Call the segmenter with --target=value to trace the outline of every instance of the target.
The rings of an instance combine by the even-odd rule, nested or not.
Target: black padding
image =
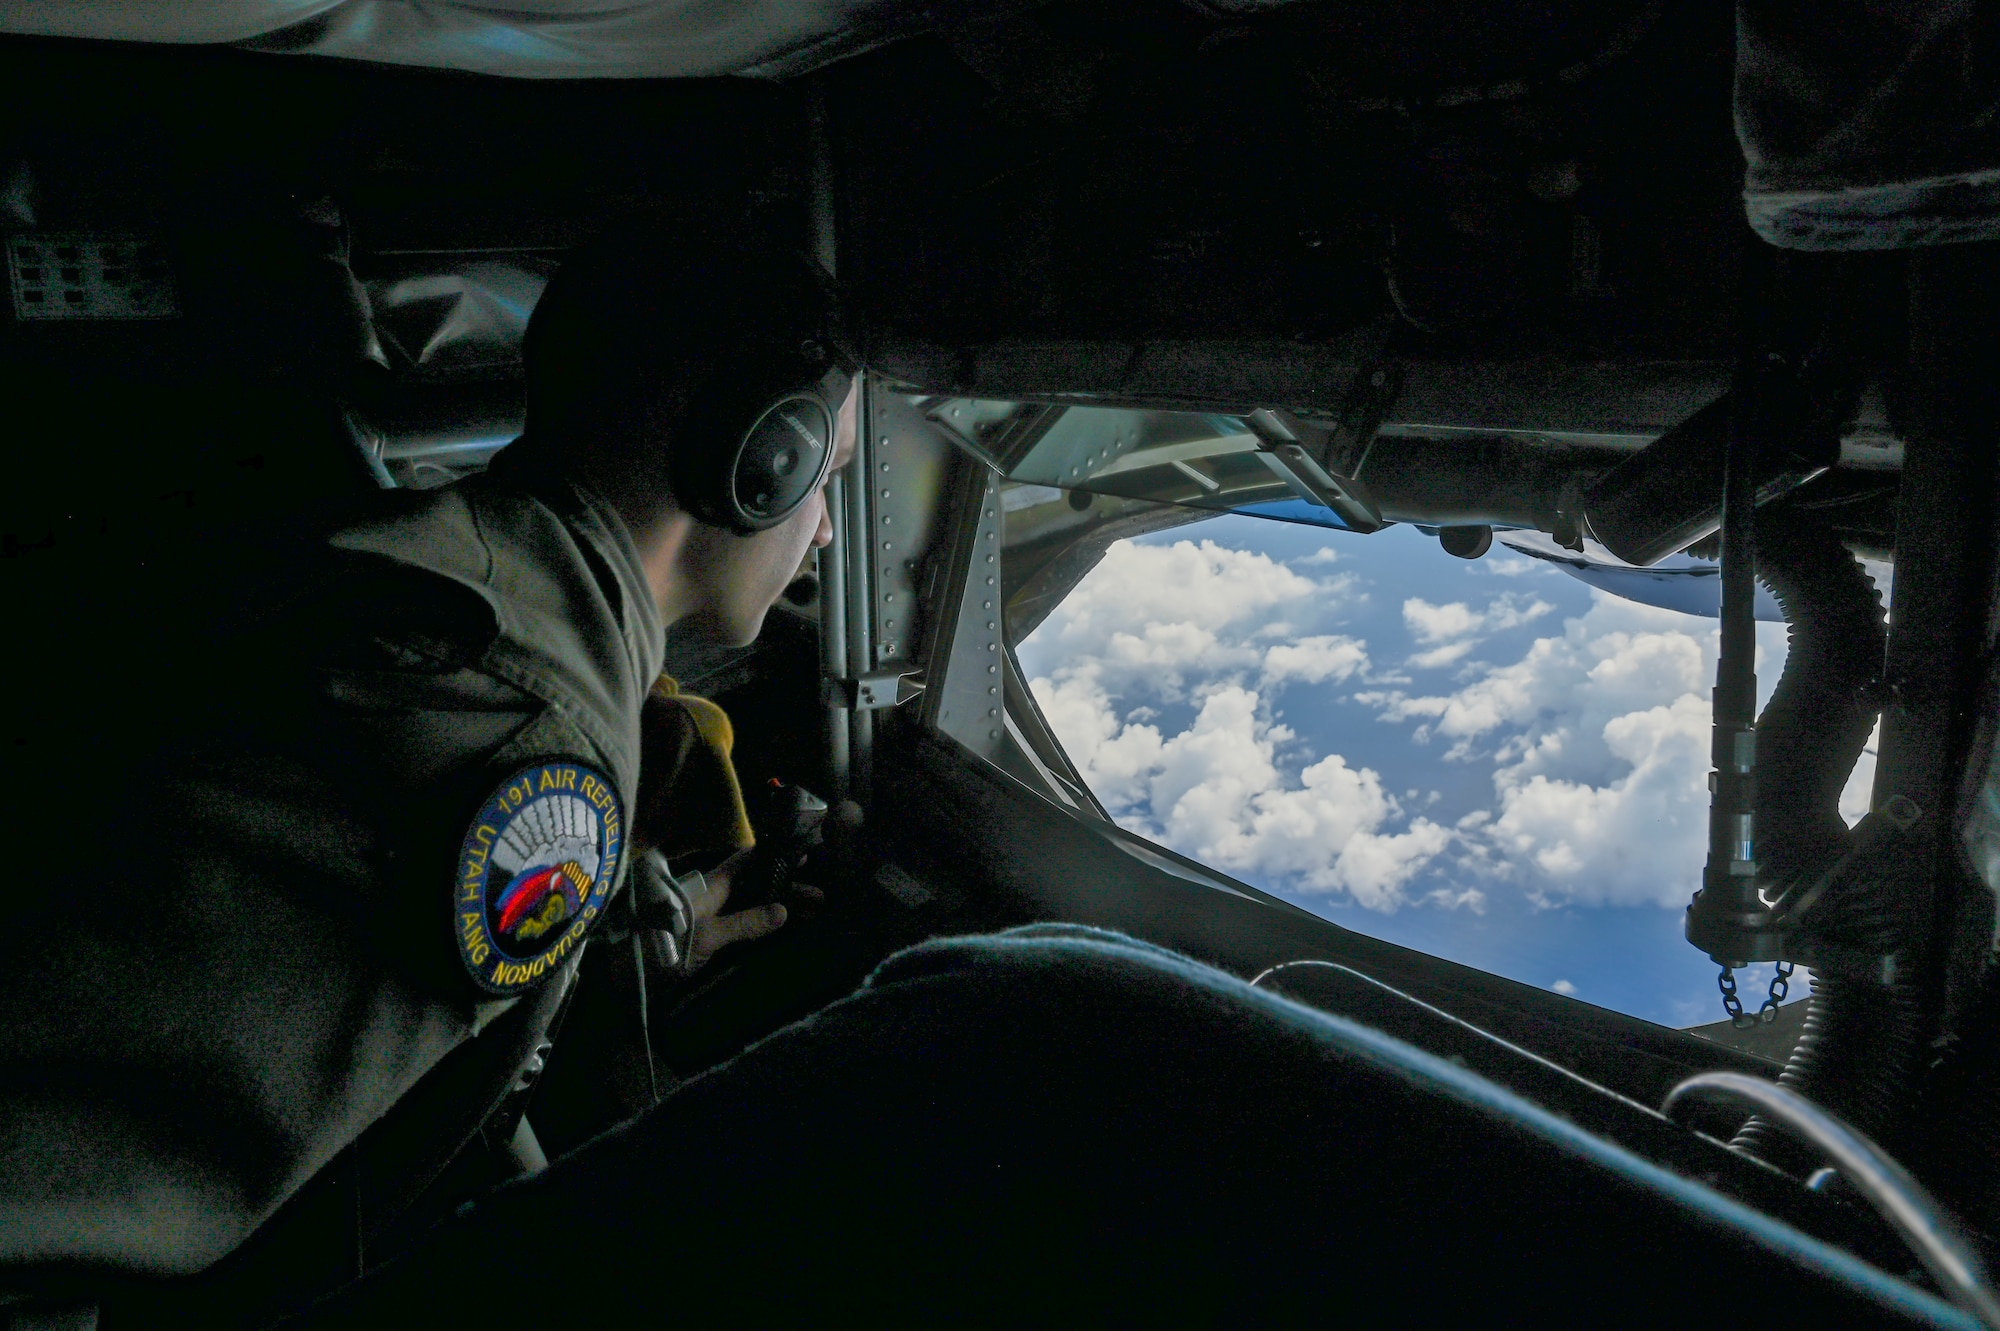
[[[1846,1326],[1966,1325],[1940,1304],[1788,1229],[1672,1176],[1412,1047],[1129,939],[1059,927],[923,945],[889,960],[865,989],[681,1089],[651,1115],[578,1151],[535,1180],[501,1191],[405,1262],[373,1276],[300,1324],[317,1328],[463,1320],[503,1306],[511,1320],[587,1325],[663,1324],[695,1305],[728,1325],[1088,1324],[1685,1327],[1762,1318]]]

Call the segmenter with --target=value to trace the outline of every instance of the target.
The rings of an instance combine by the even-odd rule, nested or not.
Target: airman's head
[[[712,642],[743,645],[755,637],[770,607],[832,530],[824,499],[825,477],[852,457],[859,381],[830,360],[831,296],[806,259],[783,250],[680,245],[656,232],[627,232],[580,250],[567,260],[537,306],[527,334],[528,412],[525,441],[530,466],[557,470],[597,491],[619,512],[635,540],[664,615]],[[786,499],[775,522],[747,522],[724,498],[733,482],[729,460],[765,404],[801,388],[824,403],[832,438],[808,443],[805,456],[782,460],[810,470],[815,482]]]

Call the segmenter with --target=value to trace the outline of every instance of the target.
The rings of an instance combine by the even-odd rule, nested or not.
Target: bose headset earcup
[[[834,460],[837,416],[860,365],[841,334],[840,302],[827,277],[807,256],[792,255],[776,260],[761,257],[750,264],[770,286],[758,302],[731,307],[734,329],[719,328],[715,356],[688,393],[668,454],[669,480],[681,506],[702,521],[747,535],[782,524],[822,486]]]
[[[732,383],[721,375],[709,391],[697,393],[684,419],[681,442],[669,450],[673,489],[681,505],[701,520],[746,535],[777,526],[797,511],[824,482],[834,460],[837,411],[852,381],[847,369],[793,355],[788,373],[776,376],[785,387],[770,391],[771,377],[764,378],[765,391]]]
[[[738,446],[731,471],[731,503],[736,526],[760,529],[782,521],[799,507],[824,478],[833,455],[834,423],[826,403],[817,395],[791,394],[770,405],[753,423]]]

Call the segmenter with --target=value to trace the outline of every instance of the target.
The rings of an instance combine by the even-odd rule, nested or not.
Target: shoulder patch
[[[490,795],[464,835],[453,891],[453,923],[460,956],[476,985],[492,995],[514,995],[531,987],[571,957],[606,907],[624,849],[625,815],[615,784],[590,765],[566,759],[553,759],[518,769]]]

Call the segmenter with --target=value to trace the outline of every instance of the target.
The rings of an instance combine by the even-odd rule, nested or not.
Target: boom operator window
[[[1714,967],[1682,938],[1681,918],[1705,857],[1711,690],[1717,645],[1713,564],[1683,556],[1635,571],[1592,544],[1575,553],[1534,529],[1484,531],[1477,543],[1405,522],[1363,533],[1273,479],[1249,430],[1227,417],[1108,411],[1092,426],[1102,440],[1131,425],[1112,445],[1015,459],[1003,492],[1008,637],[1036,705],[1088,788],[1120,826],[1353,929],[1665,1025],[1688,1028],[1717,1021]],[[1759,623],[1759,678],[1767,695],[1785,662],[1784,624]],[[1851,822],[1865,812],[1873,753],[1854,772],[1841,808]],[[1761,993],[1770,967],[1750,967],[1741,981]]]

